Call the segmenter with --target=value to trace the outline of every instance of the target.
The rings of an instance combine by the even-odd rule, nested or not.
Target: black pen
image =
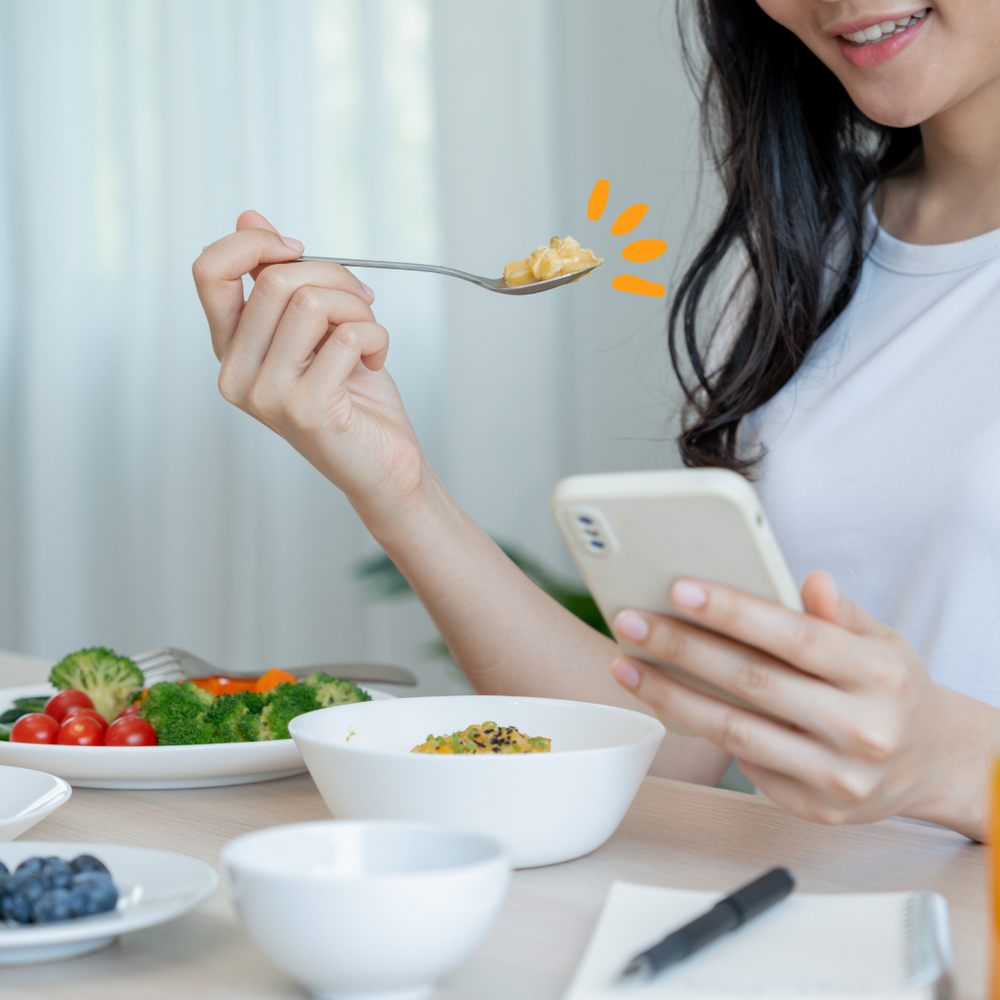
[[[714,905],[710,910],[665,937],[659,942],[633,958],[619,976],[619,983],[649,981],[667,967],[686,958],[728,932],[735,930],[789,895],[794,887],[794,877],[787,868],[777,867],[740,888]]]

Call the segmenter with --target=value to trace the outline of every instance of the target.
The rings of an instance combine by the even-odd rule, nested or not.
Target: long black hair
[[[739,454],[737,435],[739,420],[772,397],[794,375],[814,341],[832,324],[854,295],[868,250],[864,212],[878,180],[909,157],[920,144],[919,127],[897,129],[876,124],[862,114],[835,76],[790,32],[773,21],[751,0],[692,0],[678,5],[682,19],[688,7],[700,31],[706,62],[702,101],[702,136],[722,180],[726,203],[722,216],[679,285],[669,313],[669,352],[686,397],[685,421],[679,447],[688,466],[724,466],[749,474],[760,456]],[[745,270],[738,285],[740,302],[732,344],[715,365],[707,361],[711,340],[704,335],[706,294],[736,252]],[[696,72],[700,58],[685,42],[685,57]]]

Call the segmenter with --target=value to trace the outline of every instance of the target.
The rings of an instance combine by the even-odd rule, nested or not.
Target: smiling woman
[[[625,609],[611,625],[630,644],[742,699],[737,707],[616,652],[616,647],[539,592],[463,511],[431,466],[384,366],[390,339],[371,289],[337,265],[292,263],[302,246],[250,211],[196,260],[193,271],[218,356],[222,395],[285,438],[341,490],[424,602],[476,691],[645,705],[703,739],[667,735],[655,764],[658,773],[704,781],[716,779],[731,755],[770,798],[806,819],[827,823],[866,822],[897,814],[942,823],[976,839],[985,838],[986,784],[1000,723],[1000,543],[995,498],[1000,478],[1000,339],[994,334],[1000,271],[1000,140],[995,111],[1000,75],[1000,9],[959,0],[906,10],[873,0],[696,0],[693,5],[709,61],[703,108],[726,201],[720,220],[680,284],[669,315],[672,355],[680,376],[687,375],[688,420],[680,444],[688,465],[724,465],[758,478],[764,506],[801,586],[801,612],[706,581],[680,580],[669,591],[681,619]],[[728,263],[738,275],[721,323],[702,307]],[[246,300],[239,278],[248,273],[257,279]]]

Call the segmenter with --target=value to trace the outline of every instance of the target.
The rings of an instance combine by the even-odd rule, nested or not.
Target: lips
[[[883,38],[901,34],[926,16],[929,12],[929,7],[912,15],[907,15],[899,18],[886,20],[849,33],[845,31],[838,36],[853,44],[861,46],[878,42]]]
[[[911,42],[930,20],[927,15],[931,12],[928,8],[911,15],[867,25],[857,23],[847,26],[847,30],[841,31],[836,37],[845,58],[853,65],[862,69],[869,69],[889,61]]]

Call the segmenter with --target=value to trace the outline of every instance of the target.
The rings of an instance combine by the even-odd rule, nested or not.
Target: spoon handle
[[[305,255],[292,262],[305,261],[332,262],[348,267],[364,267],[388,269],[395,269],[441,273],[463,279],[481,285],[490,280],[479,276],[455,269],[443,266],[425,264],[328,257]]]

